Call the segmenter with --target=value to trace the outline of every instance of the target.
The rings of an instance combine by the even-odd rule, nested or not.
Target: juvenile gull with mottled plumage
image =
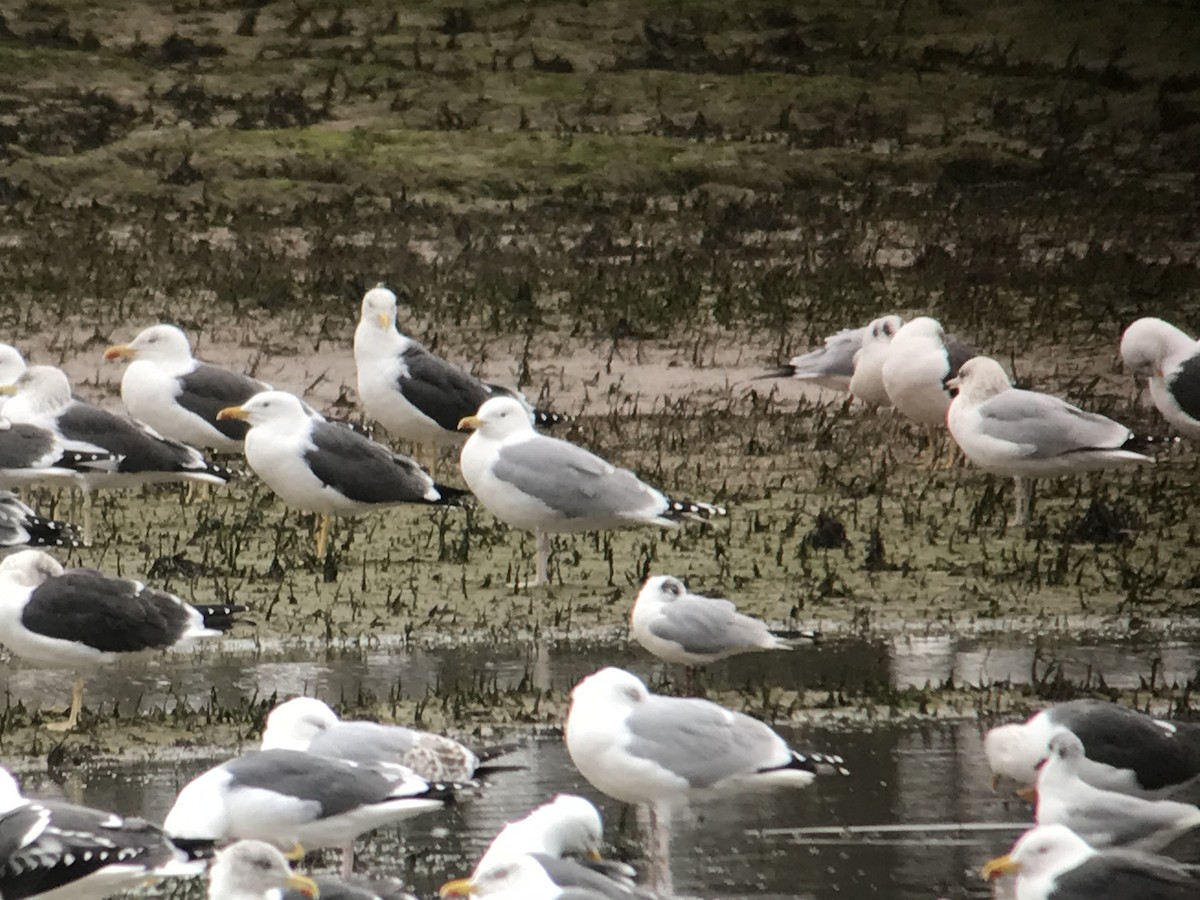
[[[411,460],[341,424],[329,422],[295,396],[278,390],[259,393],[240,406],[223,409],[216,415],[219,420],[238,419],[250,424],[243,448],[248,464],[269,487],[292,507],[324,516],[317,538],[317,557],[324,558],[330,516],[352,516],[400,504],[452,505],[466,492],[435,483],[432,477]]]
[[[269,385],[253,378],[193,358],[190,342],[182,330],[168,324],[158,324],[144,329],[130,343],[111,346],[104,352],[105,360],[126,359],[131,361],[122,377],[121,397],[130,415],[165,437],[191,445],[231,452],[240,452],[248,426],[243,422],[231,419],[217,420],[217,413],[222,409],[243,403],[256,394],[271,389]]]
[[[537,540],[537,564],[535,586],[548,583],[549,534],[652,525],[675,528],[681,518],[705,521],[726,511],[717,505],[672,498],[641,481],[632,471],[616,467],[579,446],[537,433],[520,403],[510,398],[498,398],[487,401],[475,415],[464,418],[459,427],[475,430],[462,449],[460,460],[463,477],[480,502],[496,517],[510,526],[535,532]]]
[[[217,636],[232,626],[235,614],[244,610],[245,606],[216,604],[194,606],[175,596],[132,580],[111,577],[90,569],[65,570],[54,558],[39,550],[24,550],[0,560],[0,641],[19,657],[39,666],[87,669],[109,664],[128,654],[188,646],[194,639]],[[84,679],[80,675],[75,682],[68,721],[50,726],[57,731],[75,728],[82,705]]]

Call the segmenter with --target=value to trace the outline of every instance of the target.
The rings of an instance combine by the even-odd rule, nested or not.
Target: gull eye
[[[641,692],[636,688],[631,686],[623,689],[623,691],[627,699],[634,702],[639,702],[641,699]]]
[[[681,585],[675,581],[665,581],[662,586],[662,592],[675,598],[681,594]]]

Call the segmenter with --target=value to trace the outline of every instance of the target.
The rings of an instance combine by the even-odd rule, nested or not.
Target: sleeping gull
[[[0,343],[0,385],[6,385],[13,384],[26,368],[26,363],[20,352],[14,346],[4,343]],[[0,394],[0,416],[7,400],[6,396]]]
[[[871,407],[886,407],[892,405],[883,382],[882,369],[888,355],[892,339],[905,322],[899,315],[888,315],[874,320],[868,325],[859,350],[855,354],[853,362],[853,374],[849,383],[848,390],[854,398]]]
[[[418,444],[432,444],[438,446],[459,446],[466,437],[457,427],[461,419],[476,412],[485,401],[496,396],[516,397],[533,423],[550,426],[564,420],[564,416],[532,409],[515,392],[483,381],[432,353],[421,344],[396,330],[397,298],[392,291],[380,285],[364,294],[360,318],[354,337],[354,352],[359,396],[368,415],[378,421],[396,438]]]
[[[861,347],[868,329],[864,328],[844,329],[824,339],[823,346],[792,358],[788,363],[760,377],[765,378],[790,377],[834,391],[847,392],[854,370],[854,356]]]
[[[130,359],[121,381],[121,395],[129,415],[165,437],[191,445],[229,452],[240,452],[247,428],[246,423],[235,420],[216,420],[221,409],[239,404],[271,387],[256,379],[193,359],[190,342],[182,330],[172,325],[158,324],[144,329],[130,343],[111,346],[104,353],[105,360]]]
[[[565,732],[567,750],[579,772],[598,790],[620,801],[649,806],[653,847],[653,888],[670,894],[669,850],[667,845],[670,810],[692,798],[734,792],[808,786],[821,771],[847,773],[841,757],[801,753],[790,748],[783,738],[762,722],[705,700],[653,695],[641,680],[624,670],[608,667],[583,679],[574,687]]]
[[[68,523],[42,517],[11,492],[0,490],[0,549],[19,546],[46,546],[76,548],[82,546],[74,527]]]
[[[1037,784],[1036,820],[1039,825],[1065,824],[1093,847],[1122,846],[1153,851],[1161,849],[1182,835],[1200,826],[1200,807],[1171,800],[1152,800],[1094,787],[1080,778],[1079,770],[1084,757],[1084,747],[1078,737],[1069,732],[1062,732],[1050,739],[1050,752],[1040,769]]]
[[[387,725],[366,721],[342,721],[327,704],[314,698],[298,697],[278,705],[268,714],[262,738],[262,749],[288,749],[365,764],[387,763],[405,766],[426,780],[460,782],[472,779],[480,761],[471,750],[450,738],[395,725]]]
[[[532,856],[519,856],[499,865],[491,867],[468,878],[448,882],[442,886],[439,892],[441,897],[486,897],[495,900],[612,900],[612,896],[588,887],[564,886],[556,883],[540,862]]]
[[[162,877],[195,877],[204,871],[204,861],[192,859],[168,840],[160,828],[140,819],[122,817],[106,811],[59,802],[23,798],[12,775],[0,767],[0,896],[7,898],[42,898],[46,900],[96,900],[139,887]]]
[[[537,541],[537,567],[534,585],[548,584],[549,533],[608,529],[642,525],[676,526],[680,517],[703,521],[726,513],[722,507],[688,500],[675,500],[639,480],[631,471],[616,467],[577,445],[536,433],[521,405],[512,398],[497,398],[485,402],[476,415],[464,417],[458,426],[475,430],[462,449],[460,462],[464,479],[480,501],[495,517],[513,527],[535,532]]]
[[[915,423],[930,430],[932,445],[939,442],[951,399],[945,381],[958,373],[959,367],[968,359],[976,355],[975,351],[956,339],[946,336],[942,326],[933,318],[922,316],[905,323],[891,340],[881,373],[887,395],[898,412]]]
[[[286,849],[333,847],[343,848],[343,876],[350,876],[353,863],[353,842],[358,835],[391,823],[443,807],[458,785],[430,784],[401,766],[372,768],[292,750],[252,751],[204,772],[184,786],[163,825],[176,845],[201,848],[232,839],[258,839]]]
[[[976,357],[962,364],[957,377],[948,380],[947,385],[958,390],[946,417],[949,430],[967,458],[985,471],[1014,478],[1016,499],[1015,524],[1024,524],[1029,510],[1025,479],[1094,471],[1154,462],[1151,458],[1129,448],[1141,443],[1127,427],[1098,414],[1085,412],[1059,398],[1046,394],[1013,388],[1001,365],[988,357]]]
[[[1007,874],[1016,874],[1015,900],[1134,900],[1190,900],[1200,894],[1200,879],[1197,869],[1160,856],[1123,849],[1096,850],[1064,825],[1037,826],[1021,836],[1008,854],[989,861],[982,870],[983,878],[994,879]]]
[[[341,424],[327,421],[295,396],[278,390],[259,393],[241,405],[220,410],[217,415],[218,420],[238,419],[250,425],[243,447],[248,465],[289,506],[321,515],[316,547],[317,559],[324,559],[331,516],[352,516],[401,504],[452,505],[466,492],[438,484],[413,461]]]
[[[1124,364],[1137,378],[1147,378],[1152,400],[1164,418],[1188,438],[1200,438],[1200,343],[1176,327],[1158,318],[1147,317],[1136,320],[1125,331],[1120,342],[1120,354]]]
[[[239,605],[192,605],[175,596],[132,580],[111,577],[90,569],[65,570],[53,557],[40,550],[22,550],[0,561],[0,641],[18,657],[41,667],[87,669],[110,664],[129,654],[189,646],[194,639],[218,636],[234,624],[234,615],[246,608]],[[76,676],[68,721],[47,726],[53,730],[71,730],[76,726],[82,705],[84,677]]]
[[[732,602],[690,593],[680,579],[670,576],[653,576],[647,579],[637,597],[630,616],[630,626],[633,637],[651,654],[666,661],[687,666],[691,677],[696,667],[742,653],[779,649],[791,649],[791,645],[762,621],[740,613]],[[811,631],[795,633],[796,637],[815,638],[815,634]]]
[[[240,840],[217,852],[209,872],[208,900],[279,900],[281,891],[288,890],[309,898],[324,897],[313,879],[293,873],[285,856],[273,845],[259,840]]]
[[[995,778],[1007,777],[1027,786],[1036,782],[1036,767],[1049,753],[1050,738],[1066,730],[1076,735],[1085,747],[1086,758],[1079,763],[1079,775],[1084,781],[1099,788],[1146,797],[1162,797],[1200,779],[1200,725],[1168,722],[1117,704],[1099,700],[1085,699],[1056,704],[1031,716],[1024,722],[999,725],[988,731],[984,743],[985,754]]]

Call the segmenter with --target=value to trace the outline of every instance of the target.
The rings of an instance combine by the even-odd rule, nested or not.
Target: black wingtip
[[[467,499],[474,495],[468,490],[454,487],[435,482],[434,487],[439,495],[439,499],[434,501],[437,505],[454,506],[465,506]]]
[[[793,750],[791,763],[786,768],[791,768],[811,772],[818,775],[827,775],[836,774],[844,776],[851,775],[850,771],[845,765],[844,758],[838,755],[819,753],[805,753]]]
[[[533,413],[535,424],[542,427],[553,427],[559,425],[571,423],[575,421],[575,417],[568,414],[539,409],[534,409]]]
[[[796,367],[789,364],[785,364],[754,377],[750,380],[759,380],[783,378],[788,378],[796,376]]]
[[[224,632],[229,630],[238,622],[236,615],[247,611],[248,607],[242,604],[190,604],[200,612],[205,627]]]
[[[684,499],[677,499],[668,497],[668,508],[663,514],[666,518],[674,520],[685,518],[700,521],[708,521],[714,518],[728,515],[727,509],[723,506]]]
[[[1144,435],[1133,434],[1119,449],[1141,453],[1151,452],[1156,453],[1162,453],[1181,443],[1182,439],[1178,436]]]
[[[169,842],[178,849],[183,852],[189,861],[212,859],[215,855],[217,841],[205,839],[193,839],[168,836]]]
[[[75,526],[69,523],[35,515],[26,517],[24,528],[29,533],[28,545],[36,547],[44,546],[59,547],[75,549],[83,546],[82,540]]]

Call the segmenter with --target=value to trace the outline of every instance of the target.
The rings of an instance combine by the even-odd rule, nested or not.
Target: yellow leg
[[[325,561],[327,546],[331,525],[331,519],[329,515],[320,514],[318,528],[316,539],[316,554],[318,561]]]
[[[82,706],[84,687],[84,678],[80,675],[74,682],[70,711],[67,722],[53,723],[46,726],[48,730],[59,732],[67,732],[73,730],[77,725]]]

